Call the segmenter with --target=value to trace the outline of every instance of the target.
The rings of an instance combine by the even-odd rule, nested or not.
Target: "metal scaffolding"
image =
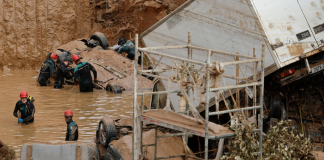
[[[256,109],[260,110],[259,124],[259,128],[255,131],[260,133],[259,154],[262,159],[262,139],[263,117],[263,100],[264,88],[265,44],[262,45],[262,58],[256,58],[254,49],[254,57],[238,54],[240,53],[231,53],[209,49],[204,48],[191,45],[191,35],[189,31],[188,38],[188,45],[172,46],[154,47],[138,48],[138,34],[135,35],[135,49],[134,72],[134,97],[133,112],[134,124],[133,141],[132,160],[138,160],[142,154],[142,148],[145,146],[155,146],[154,160],[161,159],[168,159],[177,157],[181,157],[197,159],[202,159],[189,155],[174,155],[166,157],[157,157],[157,138],[176,136],[186,136],[186,142],[188,139],[188,134],[195,135],[202,137],[205,137],[205,160],[208,160],[208,139],[219,139],[234,136],[234,134],[228,134],[217,136],[213,136],[208,133],[209,129],[209,116],[229,113],[230,115],[235,112],[241,112],[251,110],[256,116]],[[152,74],[156,68],[160,63],[162,58],[167,58],[189,64],[196,64],[202,66],[201,68],[196,70],[202,73],[206,76],[204,80],[206,90],[205,97],[206,101],[205,105],[205,132],[198,132],[187,128],[181,127],[152,118],[142,116],[147,112],[158,110],[161,108],[151,109],[144,109],[144,95],[149,95],[158,94],[156,95],[183,92],[183,90],[172,90],[148,92],[137,93],[137,75],[144,75],[157,78],[164,80],[170,80],[170,77],[165,77],[153,74]],[[235,61],[222,63],[223,66],[236,65],[236,76],[227,75],[223,74],[222,76],[228,78],[236,80],[236,85],[223,87],[211,88],[210,69],[212,67],[211,58],[213,53],[217,54],[221,54],[234,57]],[[232,99],[238,106],[234,109],[230,109],[226,104],[227,110],[213,112],[209,112],[210,92],[223,91],[228,89],[231,94]],[[155,134],[155,144],[142,145],[142,136],[143,122],[149,123],[183,132],[179,134],[174,134],[161,136],[157,135],[157,127]],[[240,108],[239,95],[239,89],[245,88],[248,87],[253,87],[253,106],[248,106],[247,100],[244,108]],[[161,56],[151,71],[147,71],[143,70],[143,52],[150,54]],[[188,58],[183,58],[166,54],[160,53],[154,50],[161,50],[163,49],[188,49]],[[239,77],[240,64],[244,63],[253,63],[253,77],[249,79],[247,77],[243,78]],[[192,59],[193,50],[205,51],[207,56],[206,62],[200,62]],[[187,115],[196,111],[189,107],[187,98],[187,104],[186,111],[178,112]],[[257,80],[257,63],[261,61],[261,72],[260,81]],[[257,86],[260,86],[260,90],[259,105],[257,105],[256,99]],[[139,51],[142,52],[141,67],[139,71],[138,64],[138,59]],[[231,90],[236,88],[236,103],[234,99]],[[137,100],[138,96],[142,96],[141,105],[138,105]],[[239,60],[239,58],[243,58],[247,60]],[[191,68],[187,71],[196,69]],[[186,91],[190,89],[190,84],[189,86]],[[226,100],[221,93],[224,101]],[[245,97],[248,100],[247,94]]]

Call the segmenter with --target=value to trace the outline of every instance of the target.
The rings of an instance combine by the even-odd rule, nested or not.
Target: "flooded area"
[[[79,125],[79,141],[86,143],[93,143],[96,128],[100,119],[106,114],[115,119],[119,118],[132,117],[133,92],[125,92],[122,94],[115,94],[102,90],[98,90],[94,89],[94,92],[86,93],[79,93],[79,86],[73,85],[69,86],[65,85],[63,89],[54,89],[53,86],[54,81],[51,79],[51,86],[43,87],[37,85],[36,80],[37,72],[33,70],[31,71],[8,71],[0,72],[0,79],[1,85],[0,96],[1,106],[0,129],[0,139],[13,148],[16,152],[16,157],[20,156],[20,149],[23,144],[32,141],[65,141],[66,123],[63,115],[65,110],[72,110],[74,114],[73,120]],[[28,95],[35,97],[35,122],[27,125],[17,123],[17,118],[13,116],[13,112],[16,102],[20,99],[19,95],[22,90],[28,91]],[[149,105],[149,97],[145,97],[145,104]]]

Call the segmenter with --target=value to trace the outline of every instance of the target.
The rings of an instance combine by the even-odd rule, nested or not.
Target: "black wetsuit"
[[[78,139],[78,127],[76,123],[71,119],[68,121],[67,122],[67,126],[66,137],[65,141],[77,141]]]
[[[30,123],[34,122],[34,118],[35,108],[32,102],[28,99],[27,98],[27,103],[25,104],[24,105],[20,99],[16,104],[13,114],[14,116],[18,118],[18,110],[20,110],[21,116],[20,118],[23,119],[23,123]]]
[[[77,66],[74,71],[74,79],[75,81],[79,81],[79,84],[80,92],[92,92],[93,90],[92,77],[90,71],[92,71],[95,79],[96,77],[97,79],[97,72],[96,70],[90,63],[86,62],[80,62]]]
[[[54,88],[61,89],[64,82],[64,78],[69,79],[73,78],[73,77],[69,72],[69,71],[73,71],[75,69],[73,68],[67,68],[67,66],[63,63],[61,63],[57,70],[57,75],[56,80],[54,86]]]
[[[49,78],[54,75],[56,71],[54,62],[51,60],[45,60],[42,64],[39,75],[38,79],[38,83],[42,86],[47,86],[47,85],[49,82]]]

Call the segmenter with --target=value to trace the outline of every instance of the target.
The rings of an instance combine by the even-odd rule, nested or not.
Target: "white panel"
[[[322,0],[298,0],[299,3],[303,11],[312,30],[315,35],[316,40],[320,43],[322,43],[318,41],[323,40],[324,36],[324,31],[316,33],[314,31],[314,27],[318,26],[319,25],[324,25],[324,1]],[[323,27],[324,29],[324,26]]]
[[[286,61],[295,57],[298,57],[300,54],[308,52],[313,50],[312,44],[316,44],[315,40],[312,34],[308,24],[302,11],[300,6],[296,0],[253,0],[254,9],[255,8],[260,19],[269,40],[272,45],[278,44],[282,42],[284,46],[280,47],[275,50],[280,61],[282,67],[288,64]],[[298,39],[296,35],[305,31],[309,31],[310,37],[300,40]],[[310,3],[312,1],[304,0]]]

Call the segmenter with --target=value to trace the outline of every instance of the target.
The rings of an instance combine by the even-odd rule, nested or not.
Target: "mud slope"
[[[73,40],[81,38],[87,38],[96,31],[100,31],[106,34],[109,40],[112,46],[117,41],[114,37],[119,38],[123,37],[129,40],[130,34],[133,38],[135,33],[141,33],[180,5],[186,0],[159,0],[155,1],[149,0],[59,0],[0,0],[0,70],[29,69],[37,69],[46,56],[46,54],[52,51],[59,46]]]
[[[175,9],[187,0],[92,0],[91,9],[92,7],[92,28],[93,28],[92,32],[99,30],[109,36],[110,45],[114,45],[116,43],[116,39],[123,38],[127,39],[134,38],[135,33],[140,33],[139,34],[143,32]]]

